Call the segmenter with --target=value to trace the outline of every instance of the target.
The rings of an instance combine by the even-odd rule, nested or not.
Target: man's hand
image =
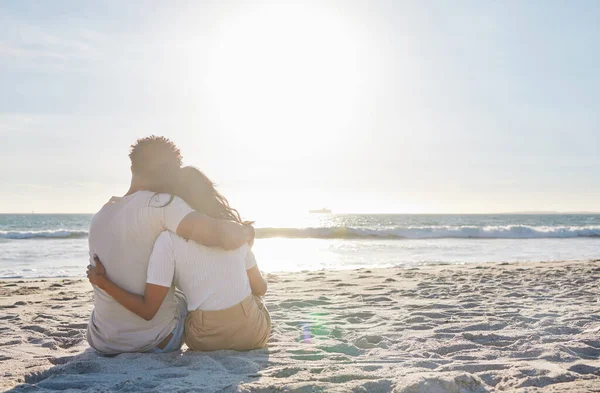
[[[106,271],[103,265],[97,255],[94,255],[95,266],[88,265],[87,270],[87,275],[88,279],[91,284],[100,288],[104,289],[107,280],[106,275]]]

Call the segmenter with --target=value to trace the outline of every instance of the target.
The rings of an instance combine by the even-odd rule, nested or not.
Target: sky
[[[234,1],[97,1],[0,1],[0,212],[95,212],[113,195],[124,195],[130,182],[128,148],[137,138],[154,134],[170,137],[182,150],[185,163],[201,168],[244,216],[295,213],[326,206],[336,212],[369,213],[474,213],[542,210],[565,211],[600,211],[600,16],[599,1],[306,1],[302,2]]]

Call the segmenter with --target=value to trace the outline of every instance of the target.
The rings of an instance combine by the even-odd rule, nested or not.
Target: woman
[[[246,350],[263,347],[266,343],[271,330],[271,319],[260,298],[266,293],[267,285],[259,270],[249,244],[232,251],[203,246],[186,240],[166,230],[156,240],[148,268],[145,292],[143,296],[128,292],[114,284],[106,275],[102,263],[95,257],[96,266],[88,268],[88,278],[91,283],[104,290],[123,306],[146,320],[151,320],[159,309],[173,282],[186,295],[189,312],[185,323],[185,342],[190,349],[204,351],[223,349]],[[215,218],[233,220],[242,223],[238,212],[229,206],[228,200],[216,190],[213,183],[200,171],[192,167],[183,167],[169,193],[180,197],[195,210]]]

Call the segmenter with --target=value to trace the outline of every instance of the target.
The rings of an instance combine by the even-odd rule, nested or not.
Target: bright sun
[[[223,128],[238,138],[260,148],[276,143],[287,143],[297,151],[308,148],[317,140],[323,144],[334,141],[341,136],[341,130],[351,119],[359,80],[360,58],[352,32],[335,11],[320,8],[308,9],[302,6],[272,5],[266,8],[254,9],[227,23],[210,58],[209,85]],[[288,149],[274,149],[269,154],[289,154]]]

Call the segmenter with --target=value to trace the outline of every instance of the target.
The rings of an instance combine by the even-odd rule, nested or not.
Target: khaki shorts
[[[200,351],[211,351],[223,349],[228,349],[241,351],[265,347],[271,331],[271,318],[260,297],[251,295],[236,305],[224,310],[210,311],[195,310],[188,313],[185,325],[185,342],[190,349]]]

